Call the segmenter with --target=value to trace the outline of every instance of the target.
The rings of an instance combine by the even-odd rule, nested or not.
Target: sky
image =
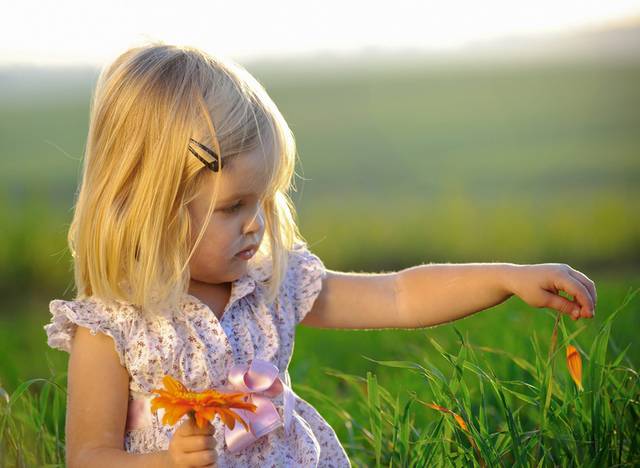
[[[369,48],[387,51],[409,48],[434,52],[455,50],[474,42],[505,37],[562,33],[583,27],[592,27],[605,22],[640,15],[640,0],[538,0],[526,2],[514,0],[366,1],[328,0],[309,2],[298,0],[268,1],[226,0],[162,2],[157,0],[115,0],[99,2],[85,0],[33,1],[5,2],[0,22],[0,64],[71,65],[102,65],[130,47],[157,40],[172,44],[194,46],[238,60],[248,60],[302,56],[320,52],[343,55]]]

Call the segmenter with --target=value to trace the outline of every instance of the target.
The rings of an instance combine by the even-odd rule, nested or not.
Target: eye
[[[233,213],[237,211],[242,205],[241,201],[240,203],[239,201],[238,203],[230,207],[223,209],[223,211],[229,213]]]

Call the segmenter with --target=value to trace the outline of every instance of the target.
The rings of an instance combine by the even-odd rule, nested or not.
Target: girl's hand
[[[587,276],[565,264],[553,263],[525,265],[517,265],[507,276],[508,287],[511,292],[518,296],[530,305],[537,308],[545,307],[555,309],[570,316],[574,320],[581,318],[592,318],[595,314],[595,307],[597,300],[595,284]],[[573,302],[557,294],[560,289],[573,297]]]
[[[171,468],[212,467],[217,466],[217,454],[215,450],[215,439],[212,437],[216,430],[209,422],[206,427],[202,429],[198,428],[193,418],[189,417],[177,427],[170,441],[168,451],[168,461],[167,466]]]

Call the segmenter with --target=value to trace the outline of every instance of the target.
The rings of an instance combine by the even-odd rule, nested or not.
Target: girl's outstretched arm
[[[593,317],[597,297],[594,283],[582,273],[564,264],[553,263],[530,265],[521,265],[509,263],[467,263],[463,264],[430,264],[411,267],[395,273],[373,274],[345,273],[328,270],[323,282],[323,287],[312,308],[301,323],[308,326],[330,328],[415,328],[431,326],[452,321],[489,308],[501,303],[513,295],[517,295],[531,306],[552,308],[570,315],[573,319]],[[561,289],[573,297],[573,302],[557,294]]]

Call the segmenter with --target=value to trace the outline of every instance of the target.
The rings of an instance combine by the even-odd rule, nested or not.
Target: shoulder
[[[323,281],[327,276],[328,272],[322,260],[314,253],[310,249],[307,244],[301,241],[297,241],[289,253],[285,279],[283,285],[283,295],[289,299],[288,303],[292,310],[297,324],[299,323],[309,311],[318,295],[322,289]]]
[[[79,326],[86,328],[92,336],[101,333],[112,338],[121,363],[125,365],[126,338],[130,327],[135,318],[136,313],[130,305],[116,301],[107,302],[94,297],[88,297],[71,300],[54,299],[49,302],[50,322],[43,327],[47,335],[47,342],[50,347],[70,353],[72,340]]]
[[[287,272],[287,279],[292,280],[294,283],[299,282],[307,282],[317,276],[321,277],[326,276],[327,272],[323,262],[309,247],[304,241],[296,241],[293,246],[288,255]]]

